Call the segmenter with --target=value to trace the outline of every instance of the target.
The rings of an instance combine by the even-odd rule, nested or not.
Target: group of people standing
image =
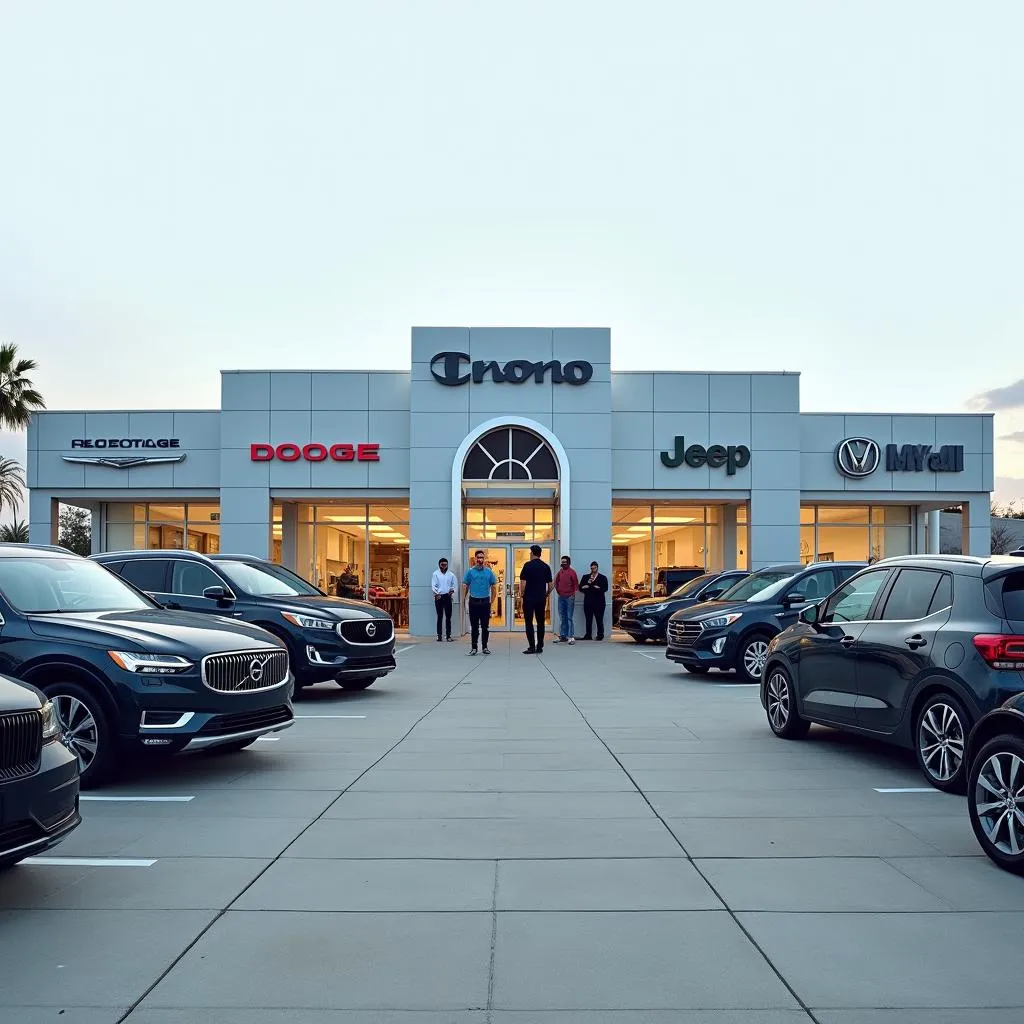
[[[577,594],[583,593],[585,624],[585,634],[581,640],[604,640],[604,620],[609,579],[599,571],[598,562],[590,562],[590,572],[581,578],[572,567],[569,555],[562,555],[558,572],[553,577],[551,568],[543,559],[541,545],[533,544],[530,550],[531,556],[520,572],[522,606],[528,647],[522,652],[529,655],[543,653],[547,607],[552,590],[556,593],[560,627],[553,643],[575,644],[573,616]],[[486,562],[485,551],[476,550],[473,563],[463,577],[462,586],[470,621],[471,656],[490,653],[488,647],[490,618],[498,584],[497,576]],[[455,596],[460,585],[446,558],[441,558],[433,575],[431,584],[437,615],[437,642],[452,642],[451,625]]]

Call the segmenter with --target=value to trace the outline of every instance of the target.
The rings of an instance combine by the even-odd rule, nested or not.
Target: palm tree
[[[15,519],[12,523],[0,526],[0,542],[7,543],[27,543],[29,540],[29,528],[27,523],[22,520]]]
[[[33,411],[45,409],[45,402],[40,393],[35,389],[31,380],[25,375],[35,369],[37,365],[33,359],[18,359],[17,346],[13,344],[2,344],[0,348],[0,427],[12,430],[19,430],[28,427]]]
[[[16,514],[21,502],[25,485],[22,467],[16,460],[7,458],[0,458],[0,514],[5,507],[10,509],[12,513]]]

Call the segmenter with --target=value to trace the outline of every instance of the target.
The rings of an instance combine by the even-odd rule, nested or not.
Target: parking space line
[[[761,683],[731,683],[729,684],[715,684],[720,688],[724,688],[731,689],[760,687]]]
[[[639,654],[639,656],[652,660],[658,660],[656,656],[649,655],[642,652],[633,652]]]
[[[929,786],[927,787],[911,787],[881,788],[875,787],[874,791],[880,793],[937,793],[941,791],[933,787]]]
[[[157,863],[156,859],[96,858],[58,857],[52,857],[41,856],[29,858],[24,862],[28,864],[35,864],[47,866],[102,867],[150,867]]]
[[[295,719],[365,719],[366,715],[295,715]]]
[[[411,644],[404,647],[396,649],[395,654],[399,654],[416,646]]]
[[[195,795],[153,796],[127,795],[105,795],[83,794],[79,796],[81,801],[108,802],[142,802],[165,803],[180,803],[189,802],[195,799]]]

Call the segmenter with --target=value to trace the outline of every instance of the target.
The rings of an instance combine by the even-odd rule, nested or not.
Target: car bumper
[[[666,650],[666,659],[679,664],[727,670],[734,668],[737,648],[736,638],[730,634],[712,633],[706,635],[702,634],[691,646],[669,646]],[[716,646],[722,649],[716,650]]]
[[[62,743],[47,743],[43,748],[38,771],[29,776],[0,784],[0,863],[36,855],[56,846],[82,822],[79,812],[79,771],[77,759]]]
[[[654,640],[665,640],[667,619],[663,618],[657,619],[653,617],[627,618],[620,616],[617,627],[632,637]]]
[[[397,666],[393,642],[390,648],[383,651],[353,654],[349,652],[339,653],[335,650],[326,650],[322,647],[308,645],[306,649],[307,665],[299,677],[303,682],[350,678],[357,676],[369,676],[380,677],[394,671]]]

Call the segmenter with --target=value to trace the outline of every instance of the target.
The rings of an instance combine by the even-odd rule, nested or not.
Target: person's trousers
[[[575,596],[567,596],[558,595],[558,607],[560,622],[560,627],[559,636],[563,641],[573,636],[573,618],[575,602]]]
[[[469,613],[471,628],[471,645],[474,650],[478,648],[478,637],[481,641],[484,648],[488,647],[490,610],[491,604],[489,598],[469,598]]]
[[[532,601],[524,599],[523,606],[526,634],[529,648],[542,651],[544,642],[545,624],[547,605],[547,598]]]
[[[449,594],[440,596],[435,599],[437,618],[437,638],[442,640],[442,624],[445,627],[444,638],[451,638],[451,624],[453,608],[452,596]]]
[[[585,637],[590,639],[593,635],[593,628],[596,621],[596,636],[599,641],[604,639],[604,618],[606,605],[604,600],[597,601],[584,601],[585,629]]]

